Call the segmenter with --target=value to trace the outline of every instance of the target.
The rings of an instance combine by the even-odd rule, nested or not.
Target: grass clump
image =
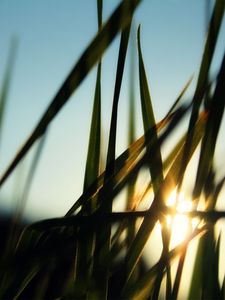
[[[131,93],[129,124],[129,145],[123,153],[116,158],[117,122],[120,93],[131,30],[133,16],[140,0],[123,0],[106,23],[102,24],[103,1],[97,0],[98,20],[98,33],[83,53],[41,118],[36,127],[1,177],[0,186],[2,186],[37,140],[39,145],[35,154],[23,195],[23,205],[25,203],[47,134],[48,126],[93,67],[97,64],[97,70],[92,119],[82,195],[62,217],[45,220],[31,224],[13,235],[9,235],[9,242],[1,258],[0,276],[1,280],[0,299],[56,299],[156,299],[160,298],[177,299],[182,288],[182,278],[185,268],[185,260],[192,240],[198,241],[198,247],[195,257],[191,257],[195,262],[189,294],[189,299],[224,299],[224,285],[219,284],[219,274],[221,238],[215,235],[215,223],[225,216],[225,211],[215,211],[217,200],[224,183],[224,178],[217,180],[214,164],[215,149],[223,118],[225,99],[225,55],[215,80],[211,82],[209,73],[224,12],[225,0],[216,0],[212,15],[196,87],[191,101],[184,102],[183,97],[190,84],[189,80],[168,112],[160,122],[156,122],[141,46],[140,25],[137,31],[137,51],[139,67],[139,80],[141,107],[144,131],[141,137],[135,141],[134,92]],[[105,52],[117,34],[121,34],[118,57],[105,170],[102,170],[101,132],[102,128],[101,115],[101,67]],[[201,150],[196,166],[197,174],[192,190],[192,199],[188,210],[179,210],[179,198],[185,183],[184,177],[188,166],[197,148]],[[162,250],[156,263],[149,266],[143,253],[150,236],[154,233],[159,225],[162,242]],[[189,117],[189,124],[185,134],[175,142],[166,159],[162,155],[162,148],[185,117]],[[178,215],[188,220],[182,242],[172,245],[173,232],[177,230],[176,219]],[[1,127],[6,102],[10,71],[7,71],[2,89],[0,104],[0,125]],[[127,188],[126,209],[119,212],[113,211],[113,202],[120,192]],[[149,180],[146,186],[138,186],[138,179],[147,169],[149,173]],[[176,191],[172,208],[168,204],[169,194]],[[142,210],[141,203],[149,200],[148,209]],[[152,252],[157,245],[151,243]],[[20,216],[15,223],[19,224]]]

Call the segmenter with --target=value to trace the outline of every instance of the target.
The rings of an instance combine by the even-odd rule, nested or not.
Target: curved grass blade
[[[129,22],[136,8],[141,1],[142,0],[135,0],[125,1],[127,0],[121,2],[117,8],[103,27],[102,29],[88,46],[66,79],[47,109],[34,130],[24,144],[1,177],[0,182],[0,187],[2,185],[18,164],[30,149],[38,138],[43,135],[49,125],[70,97],[100,58],[111,43],[119,31],[125,27]]]

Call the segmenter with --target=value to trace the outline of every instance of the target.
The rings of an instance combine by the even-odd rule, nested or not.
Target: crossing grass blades
[[[134,132],[135,124],[133,83],[128,89],[131,93],[130,100],[128,144],[127,149],[117,157],[116,152],[118,106],[133,17],[141,0],[123,0],[106,22],[102,23],[103,1],[97,0],[98,33],[87,47],[54,97],[34,130],[19,151],[0,179],[1,187],[36,142],[40,142],[31,165],[29,180],[26,184],[23,196],[24,206],[51,122],[94,67],[96,67],[96,84],[93,99],[93,110],[83,189],[82,195],[75,201],[73,206],[59,218],[45,220],[24,226],[19,223],[20,217],[14,218],[13,235],[8,232],[1,250],[0,271],[0,299],[156,299],[160,298],[177,299],[182,289],[182,277],[189,245],[193,241],[198,241],[197,252],[193,256],[194,266],[188,299],[225,299],[225,284],[219,283],[219,263],[220,240],[215,233],[215,223],[225,216],[225,212],[215,210],[217,200],[224,183],[225,177],[217,180],[214,164],[215,149],[224,111],[225,97],[225,55],[222,61],[216,78],[211,81],[209,73],[225,9],[225,0],[216,0],[210,21],[208,33],[194,93],[189,102],[184,101],[184,95],[191,81],[187,79],[186,85],[180,91],[171,108],[161,121],[156,122],[154,114],[141,44],[141,27],[137,31],[137,48],[140,103],[144,133],[136,140]],[[102,125],[101,120],[101,72],[105,52],[118,34],[120,39],[108,145],[105,170],[100,172],[102,159],[101,138]],[[190,226],[184,239],[176,245],[172,246],[173,224],[167,222],[168,216],[175,221],[178,210],[178,196],[185,184],[185,172],[197,148],[200,154],[196,166],[196,178],[192,188],[191,210],[181,212],[189,221],[198,218],[194,226]],[[150,266],[144,253],[144,248],[159,223],[162,242],[162,250],[158,261]],[[12,63],[14,55],[12,50],[1,91],[0,106],[0,127],[2,124],[11,75]],[[189,120],[185,134],[173,144],[167,157],[162,158],[161,149],[170,138],[185,118]],[[127,192],[126,209],[119,212],[113,211],[114,200],[125,188]],[[146,185],[138,186],[138,179],[147,170],[150,180]],[[175,189],[177,200],[173,207],[167,205],[167,199]],[[144,210],[139,207],[149,197],[148,208]],[[152,249],[158,245],[151,244]]]

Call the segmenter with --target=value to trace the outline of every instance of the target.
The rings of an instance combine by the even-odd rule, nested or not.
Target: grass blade
[[[15,58],[17,47],[17,40],[13,39],[11,43],[8,60],[6,66],[6,70],[4,75],[3,82],[1,89],[0,98],[0,139],[1,141],[2,127],[4,119],[5,109],[7,104],[8,96],[12,74],[13,66],[14,66]]]
[[[225,101],[225,93],[224,89],[225,75],[225,54],[223,60],[219,74],[215,91],[209,110],[209,115],[202,144],[199,162],[196,180],[195,185],[193,192],[193,199],[197,199],[200,195],[205,181],[209,171],[211,169],[217,138],[222,120],[223,115],[224,111]]]
[[[100,150],[101,138],[101,60],[98,65],[93,109],[91,127],[89,139],[88,153],[87,157],[83,190],[85,191],[89,186],[95,182],[99,174],[101,149]],[[93,266],[92,261],[94,246],[94,232],[89,227],[88,234],[86,229],[80,228],[79,231],[79,237],[77,242],[76,273],[74,292],[74,298],[87,298],[90,292],[87,286],[90,286],[91,278],[91,274]],[[84,203],[81,210],[82,214],[91,214],[94,210],[96,206],[96,200],[94,197],[92,201],[88,201]],[[98,22],[98,29],[100,32],[102,25],[102,1],[97,0]]]
[[[140,88],[141,100],[142,114],[144,129],[146,133],[150,128],[155,128],[155,119],[153,110],[151,100],[150,94],[148,86],[147,78],[144,65],[140,41],[140,25],[138,31],[138,43],[139,65],[139,74]],[[155,160],[149,167],[154,194],[156,194],[163,180],[163,168],[160,147],[156,146]],[[159,272],[155,282],[154,287],[153,297],[154,299],[158,298],[158,294],[163,276],[161,275],[164,274]],[[168,245],[164,243],[166,241],[165,232],[164,230],[162,233],[165,238],[163,238],[163,248],[163,252],[167,251]],[[153,141],[157,145],[158,143],[157,130],[153,131]],[[147,151],[151,150],[147,148]],[[166,277],[170,279],[170,276]]]
[[[144,65],[141,48],[140,41],[140,25],[138,31],[138,43],[139,65],[139,69],[140,89],[141,99],[142,115],[145,133],[152,127],[152,141],[156,144],[155,161],[149,165],[153,188],[155,194],[157,192],[163,180],[163,173],[162,160],[161,156],[160,149],[158,142],[157,132],[155,128],[155,119],[152,106],[150,94],[149,92],[147,78]]]
[[[118,60],[116,78],[113,101],[113,105],[111,117],[110,131],[108,148],[107,157],[107,164],[106,168],[104,181],[107,181],[108,177],[114,174],[115,164],[116,136],[117,122],[118,108],[119,98],[121,87],[128,44],[130,32],[132,17],[126,27],[122,30],[121,36]],[[106,260],[107,254],[110,250],[111,230],[111,224],[107,224],[104,228],[100,227],[96,229],[96,238],[95,255],[93,269],[93,274],[94,282],[90,296],[93,299],[106,299],[108,290],[109,268],[109,261]],[[112,212],[112,201],[111,201],[105,197],[106,194],[111,193],[111,186],[109,184],[107,189],[103,187],[102,191],[99,195],[100,206],[99,209],[103,212]]]
[[[193,98],[193,107],[188,130],[188,135],[186,145],[186,149],[184,153],[183,161],[183,165],[181,166],[180,177],[181,178],[180,182],[180,186],[181,186],[184,173],[182,170],[186,169],[182,166],[187,164],[186,159],[188,155],[189,148],[191,147],[193,132],[192,128],[194,128],[196,122],[198,117],[200,107],[204,94],[207,89],[208,81],[208,76],[210,67],[215,49],[216,44],[218,37],[219,31],[222,21],[224,13],[225,4],[225,0],[217,0],[215,4],[214,9],[209,26],[209,29],[203,54],[199,74],[197,84]]]

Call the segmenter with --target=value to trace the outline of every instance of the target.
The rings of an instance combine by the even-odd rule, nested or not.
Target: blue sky
[[[97,13],[95,0],[76,1],[48,0],[33,1],[23,0],[0,0],[0,84],[2,81],[11,39],[15,35],[18,40],[18,48],[3,130],[3,137],[0,150],[1,159],[0,172],[2,173],[15,154],[17,150],[31,132],[35,125],[84,49],[97,32]],[[156,117],[157,121],[164,115],[181,89],[192,74],[197,76],[205,38],[205,0],[143,0],[136,12],[134,29],[141,23],[141,37],[143,54],[149,82]],[[42,158],[39,165],[26,210],[27,214],[36,218],[50,216],[58,216],[63,215],[81,193],[86,155],[96,73],[94,68],[92,71],[52,123]],[[106,149],[113,92],[119,41],[118,36],[103,58],[103,69],[102,90],[103,100],[102,109],[104,129],[104,145]],[[120,100],[117,149],[119,154],[126,147],[127,117],[128,106],[127,101],[129,93],[129,58],[128,56]],[[26,169],[29,163],[29,157],[22,167],[4,186],[0,194],[0,200],[3,206],[11,207],[11,197],[18,179]],[[215,57],[213,62],[212,73],[216,72],[220,63],[225,44],[225,23],[224,20]],[[138,90],[138,79],[136,75],[137,86],[136,91],[137,137],[142,134],[142,128]],[[103,3],[103,18],[105,21],[120,1],[106,0]],[[191,90],[194,86],[194,81]]]

